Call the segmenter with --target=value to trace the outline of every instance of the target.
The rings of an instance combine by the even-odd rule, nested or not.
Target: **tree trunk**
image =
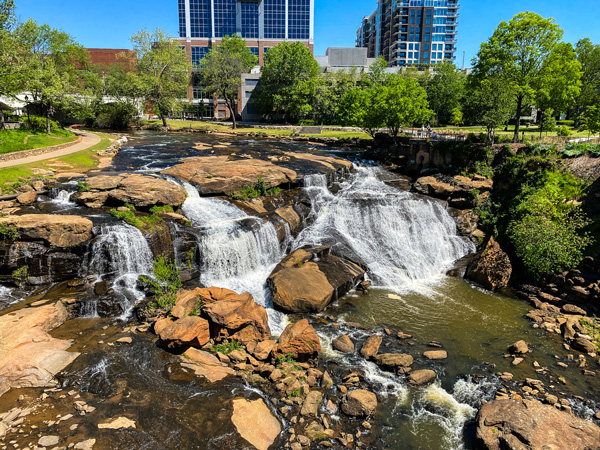
[[[160,116],[163,124],[163,127],[167,128],[168,126],[167,122],[166,117],[163,111],[158,111],[160,112]]]
[[[46,129],[47,135],[51,135],[50,115],[50,107],[47,107],[46,110]]]
[[[540,112],[539,126],[540,130],[540,140],[542,137],[544,120],[545,118],[545,113],[543,110],[541,111]]]
[[[515,125],[514,138],[513,137],[514,142],[518,142],[519,138],[520,127],[520,123],[522,112],[523,100],[523,96],[519,94],[517,101],[517,106],[515,119],[516,121]]]
[[[4,114],[1,107],[0,108],[0,129],[5,129],[5,119]]]
[[[236,114],[235,108],[235,104],[232,99],[231,101],[225,94],[223,94],[226,104],[230,112],[231,120],[232,118],[232,129],[236,129],[237,127]]]

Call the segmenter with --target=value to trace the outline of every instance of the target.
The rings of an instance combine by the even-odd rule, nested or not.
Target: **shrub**
[[[17,228],[15,225],[9,225],[5,223],[0,223],[0,236],[1,236],[3,240],[9,240],[13,241],[17,239],[19,235]]]
[[[574,120],[559,120],[555,122],[558,125],[562,125],[567,126],[569,127],[574,125]]]
[[[24,121],[25,125],[31,128],[31,129],[46,130],[47,126],[47,121],[46,117],[31,115],[28,120]],[[62,128],[57,121],[50,119],[50,123],[51,131],[56,131]]]
[[[153,277],[140,276],[140,279],[148,286],[154,297],[154,303],[150,306],[156,306],[160,308],[165,309],[170,312],[176,301],[176,294],[182,286],[182,282],[180,277],[179,270],[174,261],[168,259],[161,255],[154,259]]]
[[[267,189],[266,183],[262,177],[259,177],[257,181],[253,186],[249,186],[239,191],[234,192],[228,195],[234,200],[244,200],[244,201],[255,198],[260,197],[272,196],[277,195],[283,190],[277,187],[269,189]]]
[[[89,192],[89,186],[87,182],[78,181],[78,191],[81,192]]]
[[[22,266],[12,272],[12,277],[17,280],[20,281],[24,281],[27,279],[28,273],[28,266]]]
[[[236,340],[232,340],[224,344],[222,344],[216,345],[210,348],[211,351],[215,353],[219,353],[219,352],[225,355],[227,355],[234,351],[242,349],[242,345],[238,342]]]
[[[150,212],[153,214],[169,213],[173,213],[174,211],[172,207],[173,206],[166,205],[164,206],[155,206],[150,209]]]
[[[571,129],[566,126],[561,126],[556,129],[557,136],[564,137],[568,137],[572,135],[572,133]]]
[[[103,104],[98,107],[97,113],[95,121],[95,126],[99,128],[118,129],[125,129],[129,127],[129,125],[137,114],[136,108],[132,104],[120,102],[122,103],[108,104]]]

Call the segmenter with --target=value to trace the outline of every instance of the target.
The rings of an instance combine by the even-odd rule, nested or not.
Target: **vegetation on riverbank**
[[[28,150],[59,145],[75,141],[77,138],[74,134],[66,130],[58,129],[52,131],[51,135],[47,135],[45,131],[26,129],[18,129],[16,130],[0,130],[0,154],[5,154],[19,151]]]

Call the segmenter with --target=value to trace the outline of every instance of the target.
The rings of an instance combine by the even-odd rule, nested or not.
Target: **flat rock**
[[[436,377],[436,373],[432,370],[424,369],[422,370],[418,370],[411,372],[408,376],[408,380],[410,384],[415,385],[422,385],[427,384],[434,381]]]
[[[47,447],[56,445],[59,441],[59,437],[57,436],[42,436],[38,441],[38,445],[42,447]]]
[[[88,439],[90,440],[83,441],[76,444],[72,447],[76,450],[92,450],[96,442],[96,439]]]
[[[72,247],[80,245],[90,240],[93,226],[92,222],[87,218],[79,216],[69,215],[25,214],[27,215],[0,217],[0,225],[16,226],[19,236],[19,240],[26,241],[43,241],[54,247]]]
[[[401,368],[405,368],[409,367],[413,364],[414,360],[412,356],[407,354],[391,353],[383,353],[385,354],[380,354],[375,357],[375,362],[380,366],[389,369],[395,370]]]
[[[448,356],[447,351],[443,350],[435,350],[431,351],[427,351],[423,354],[427,359],[432,360],[442,360],[447,359]]]
[[[136,428],[136,422],[128,418],[124,417],[117,417],[119,418],[109,419],[107,422],[99,423],[98,426],[99,429],[119,429]]]
[[[183,360],[185,361],[182,365],[191,369],[194,370],[195,374],[205,378],[212,383],[219,381],[230,375],[235,375],[235,371],[220,361],[213,355],[203,351],[193,348],[189,348],[183,355]]]
[[[262,399],[251,401],[241,398],[237,398],[233,400],[233,414],[231,419],[238,433],[247,441],[259,450],[267,450],[274,442],[281,432],[282,428],[280,423],[267,406]]]
[[[347,415],[355,417],[362,417],[371,415],[377,407],[377,398],[375,394],[366,390],[358,389],[347,392],[342,402],[342,411]]]

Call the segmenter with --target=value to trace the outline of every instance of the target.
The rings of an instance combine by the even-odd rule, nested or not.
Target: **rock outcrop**
[[[210,338],[209,325],[208,321],[196,316],[188,316],[174,322],[162,329],[159,335],[162,345],[170,349],[176,349],[189,346],[199,348],[206,344]]]
[[[561,411],[550,405],[546,405],[534,400],[495,400],[483,405],[478,414],[477,421],[477,437],[488,450],[539,450],[543,449],[594,450],[600,447],[600,428],[592,423],[578,418],[574,415]]]
[[[491,237],[485,248],[481,251],[477,255],[467,268],[466,277],[490,290],[496,290],[501,288],[507,286],[512,274],[512,267],[508,255],[504,253],[496,241]]]
[[[464,176],[447,177],[439,174],[434,176],[428,176],[419,178],[414,184],[414,189],[419,193],[449,201],[450,206],[460,209],[469,209],[474,207],[480,200],[489,196],[489,192],[493,189],[493,180],[476,177],[472,179]]]
[[[79,353],[66,351],[71,345],[70,341],[56,339],[50,336],[48,332],[64,323],[68,317],[68,312],[60,301],[55,304],[32,308],[26,308],[0,316],[0,382],[0,396],[12,388],[53,386],[53,377],[78,357]]]
[[[347,393],[342,402],[342,411],[349,416],[358,417],[371,416],[377,407],[377,398],[375,394],[369,391],[360,389],[356,389]]]
[[[79,216],[67,215],[27,214],[18,216],[12,215],[4,217],[0,217],[0,226],[15,227],[18,234],[18,241],[40,241],[51,246],[64,248],[78,246],[90,240],[93,224],[89,219]]]
[[[336,256],[330,255],[328,247],[304,247],[293,252],[281,261],[268,278],[268,284],[271,290],[274,304],[283,310],[290,312],[318,312],[324,310],[329,304],[345,294],[364,279],[365,272],[362,268],[350,261]]]
[[[235,371],[220,361],[214,356],[206,352],[193,348],[189,348],[183,355],[184,361],[181,365],[194,371],[196,375],[206,378],[209,382],[213,383],[221,380],[230,375],[235,375]]]
[[[295,323],[288,325],[281,335],[277,344],[272,351],[274,356],[287,356],[289,353],[296,361],[305,361],[316,356],[321,349],[320,339],[313,328],[305,318]]]
[[[280,423],[272,413],[262,399],[251,401],[241,398],[237,398],[233,400],[233,414],[231,419],[236,429],[241,436],[252,445],[259,450],[267,450],[274,442],[279,435],[282,429]]]

